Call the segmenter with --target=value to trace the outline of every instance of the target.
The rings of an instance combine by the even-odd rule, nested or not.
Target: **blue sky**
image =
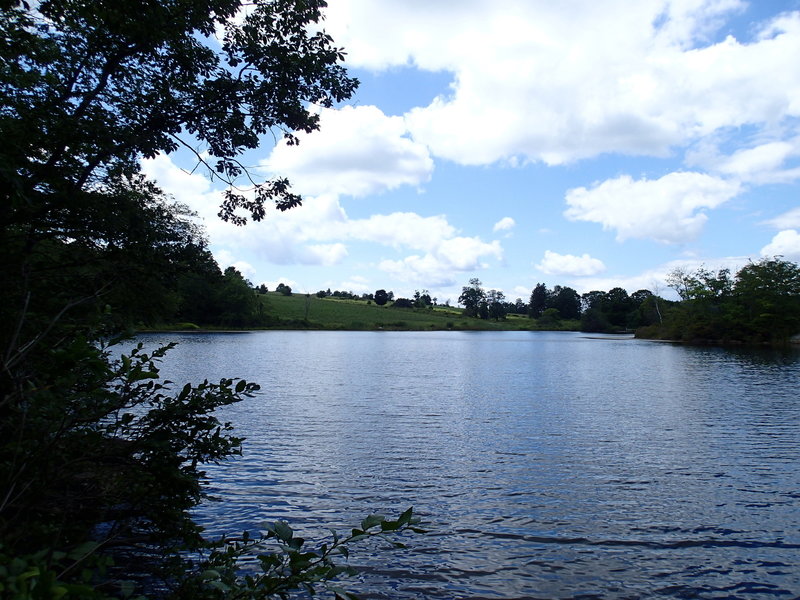
[[[568,285],[581,292],[622,286],[630,292],[645,288],[668,295],[664,275],[676,267],[734,268],[773,254],[800,261],[800,2],[721,0],[566,0],[559,2],[528,0],[331,0],[324,27],[347,52],[347,67],[362,83],[352,100],[334,110],[321,110],[321,130],[303,137],[296,148],[269,140],[247,159],[261,175],[286,174],[305,198],[303,207],[284,213],[270,212],[265,221],[237,228],[215,218],[221,191],[178,156],[160,156],[143,164],[167,192],[197,211],[207,228],[211,249],[221,266],[236,265],[254,284],[287,282],[295,291],[346,290],[362,293],[382,288],[404,297],[424,288],[440,300],[455,300],[470,278],[479,277],[486,289],[501,289],[509,300],[527,299],[536,283]]]

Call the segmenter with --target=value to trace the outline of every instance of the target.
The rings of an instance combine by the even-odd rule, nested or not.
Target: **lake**
[[[226,409],[223,414],[246,439],[243,457],[209,470],[212,493],[222,500],[201,506],[197,519],[214,534],[255,531],[263,521],[285,519],[305,537],[323,539],[329,526],[345,531],[371,512],[395,516],[412,505],[429,533],[403,538],[409,549],[394,550],[371,544],[352,547],[351,563],[363,572],[345,586],[365,598],[535,598],[539,599],[648,598],[800,598],[800,353],[689,347],[616,337],[557,332],[341,332],[271,331],[236,334],[151,334],[139,336],[148,345],[169,341],[180,342],[164,361],[162,375],[179,383],[238,376],[262,384],[260,395]]]

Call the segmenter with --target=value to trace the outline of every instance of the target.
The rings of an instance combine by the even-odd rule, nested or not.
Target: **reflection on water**
[[[800,594],[800,361],[797,353],[692,348],[626,339],[592,339],[572,333],[487,332],[262,332],[236,335],[141,336],[147,344],[176,338],[181,343],[168,357],[163,374],[176,382],[237,376],[260,382],[262,394],[225,410],[246,440],[244,458],[209,470],[214,494],[223,500],[200,508],[199,519],[215,534],[257,529],[264,520],[285,519],[306,535],[323,535],[326,526],[345,528],[371,512],[397,514],[412,504],[431,533],[411,538],[408,551],[366,548],[351,559],[364,573],[354,587],[367,598],[797,598]]]

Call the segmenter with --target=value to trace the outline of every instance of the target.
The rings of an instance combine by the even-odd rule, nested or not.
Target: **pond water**
[[[393,550],[370,544],[352,549],[351,562],[362,574],[346,586],[366,598],[628,598],[799,598],[800,592],[800,359],[799,353],[687,347],[622,338],[541,332],[272,332],[233,334],[149,334],[140,337],[148,345],[169,341],[180,342],[164,361],[162,374],[179,383],[238,376],[262,384],[260,395],[226,409],[223,415],[245,436],[244,457],[209,470],[212,493],[222,501],[202,505],[197,518],[214,534],[254,531],[266,520],[284,519],[308,538],[324,538],[330,526],[344,531],[372,512],[395,516],[412,505],[429,533],[403,538],[409,549]]]

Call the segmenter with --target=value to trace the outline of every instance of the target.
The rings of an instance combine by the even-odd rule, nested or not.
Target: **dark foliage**
[[[382,306],[387,303],[389,298],[387,292],[383,289],[378,289],[374,294],[374,300],[377,305]]]
[[[342,53],[315,24],[320,20],[324,1],[266,0],[248,3],[246,17],[231,19],[244,5],[238,0],[168,0],[140,3],[66,0],[6,1],[0,4],[0,286],[0,594],[5,598],[98,598],[130,596],[133,584],[121,581],[121,574],[151,587],[161,577],[160,595],[172,591],[187,598],[268,597],[271,593],[326,582],[342,572],[324,550],[313,560],[279,527],[273,535],[284,545],[273,555],[291,563],[291,570],[265,570],[259,590],[238,576],[239,549],[223,543],[213,564],[226,569],[225,578],[196,571],[187,551],[207,545],[189,512],[204,497],[202,465],[238,454],[240,440],[213,415],[215,409],[256,393],[258,385],[231,379],[176,387],[158,379],[158,362],[168,347],[147,354],[139,347],[121,353],[113,341],[130,325],[178,318],[203,323],[249,325],[258,311],[253,288],[234,267],[220,273],[187,209],[173,203],[139,173],[139,159],[188,147],[211,176],[231,185],[219,215],[235,223],[264,218],[268,199],[283,211],[301,202],[285,180],[254,182],[236,158],[273,132],[296,144],[295,132],[316,130],[320,118],[310,105],[330,106],[352,94],[356,84],[341,68]],[[397,522],[380,518],[367,524],[385,531],[405,530],[414,522],[409,511]],[[209,39],[222,31],[221,47]]]
[[[789,342],[790,337],[800,332],[800,268],[797,264],[777,258],[765,259],[742,267],[733,278],[727,268],[714,273],[702,268],[692,273],[677,269],[669,275],[669,283],[681,297],[681,302],[664,310],[663,323],[644,328],[636,333],[641,336],[699,342],[783,345]]]
[[[414,301],[410,299],[404,298],[396,298],[392,305],[395,308],[414,308]]]

